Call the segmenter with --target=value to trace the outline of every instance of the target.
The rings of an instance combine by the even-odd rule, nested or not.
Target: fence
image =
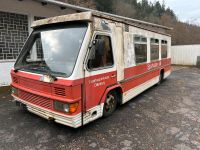
[[[172,64],[179,65],[189,65],[196,66],[197,64],[197,57],[200,56],[200,45],[182,45],[180,46],[172,46],[171,50]]]

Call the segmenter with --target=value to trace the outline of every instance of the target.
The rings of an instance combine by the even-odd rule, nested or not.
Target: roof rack
[[[159,28],[167,30],[172,30],[172,28],[156,24],[143,21],[135,19],[130,18],[117,15],[109,13],[99,11],[91,9],[78,6],[77,6],[70,4],[62,2],[61,2],[54,0],[35,0],[37,1],[44,2],[60,6],[60,7],[64,7],[75,10],[81,12],[91,11],[93,13],[100,16],[102,15],[104,16],[106,15],[111,17],[116,18],[123,20],[127,22],[132,22],[134,23],[146,25]]]

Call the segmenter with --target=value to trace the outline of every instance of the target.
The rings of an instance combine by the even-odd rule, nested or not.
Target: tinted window
[[[138,64],[142,63],[147,62],[147,38],[142,36],[135,36],[134,39],[135,56],[136,60],[135,59],[136,63],[137,64]]]
[[[167,55],[168,46],[167,45],[167,41],[163,40],[162,39],[161,52],[161,57],[163,58],[167,58],[167,57],[168,53]]]
[[[158,60],[159,58],[159,40],[157,39],[151,39],[151,43],[150,48],[151,46],[151,60],[153,61],[154,60]]]
[[[97,35],[95,39],[95,42],[92,47],[89,55],[88,64],[88,69],[92,69],[91,70],[95,69],[108,67],[113,65],[114,64],[113,57],[112,49],[111,40],[109,36],[101,35]]]

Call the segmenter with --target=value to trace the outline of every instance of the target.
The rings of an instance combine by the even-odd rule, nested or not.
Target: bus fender
[[[120,88],[121,93],[119,94],[122,94],[123,93],[122,88],[120,84],[117,84],[110,87],[107,87],[99,103],[100,104],[104,103],[106,99],[107,94],[111,91],[115,89]]]

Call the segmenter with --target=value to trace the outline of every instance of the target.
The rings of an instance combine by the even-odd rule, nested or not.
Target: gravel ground
[[[17,149],[30,150],[40,149],[43,150],[68,149],[107,150],[109,149],[114,150],[118,149],[127,150],[131,149],[142,150],[159,150],[163,149],[186,150],[191,150],[200,149],[200,69],[183,67],[175,67],[172,75],[159,86],[155,86],[145,92],[119,108],[111,117],[100,119],[78,129],[74,129],[54,123],[52,123],[28,112],[16,107],[8,93],[0,95],[0,150],[19,150]]]

